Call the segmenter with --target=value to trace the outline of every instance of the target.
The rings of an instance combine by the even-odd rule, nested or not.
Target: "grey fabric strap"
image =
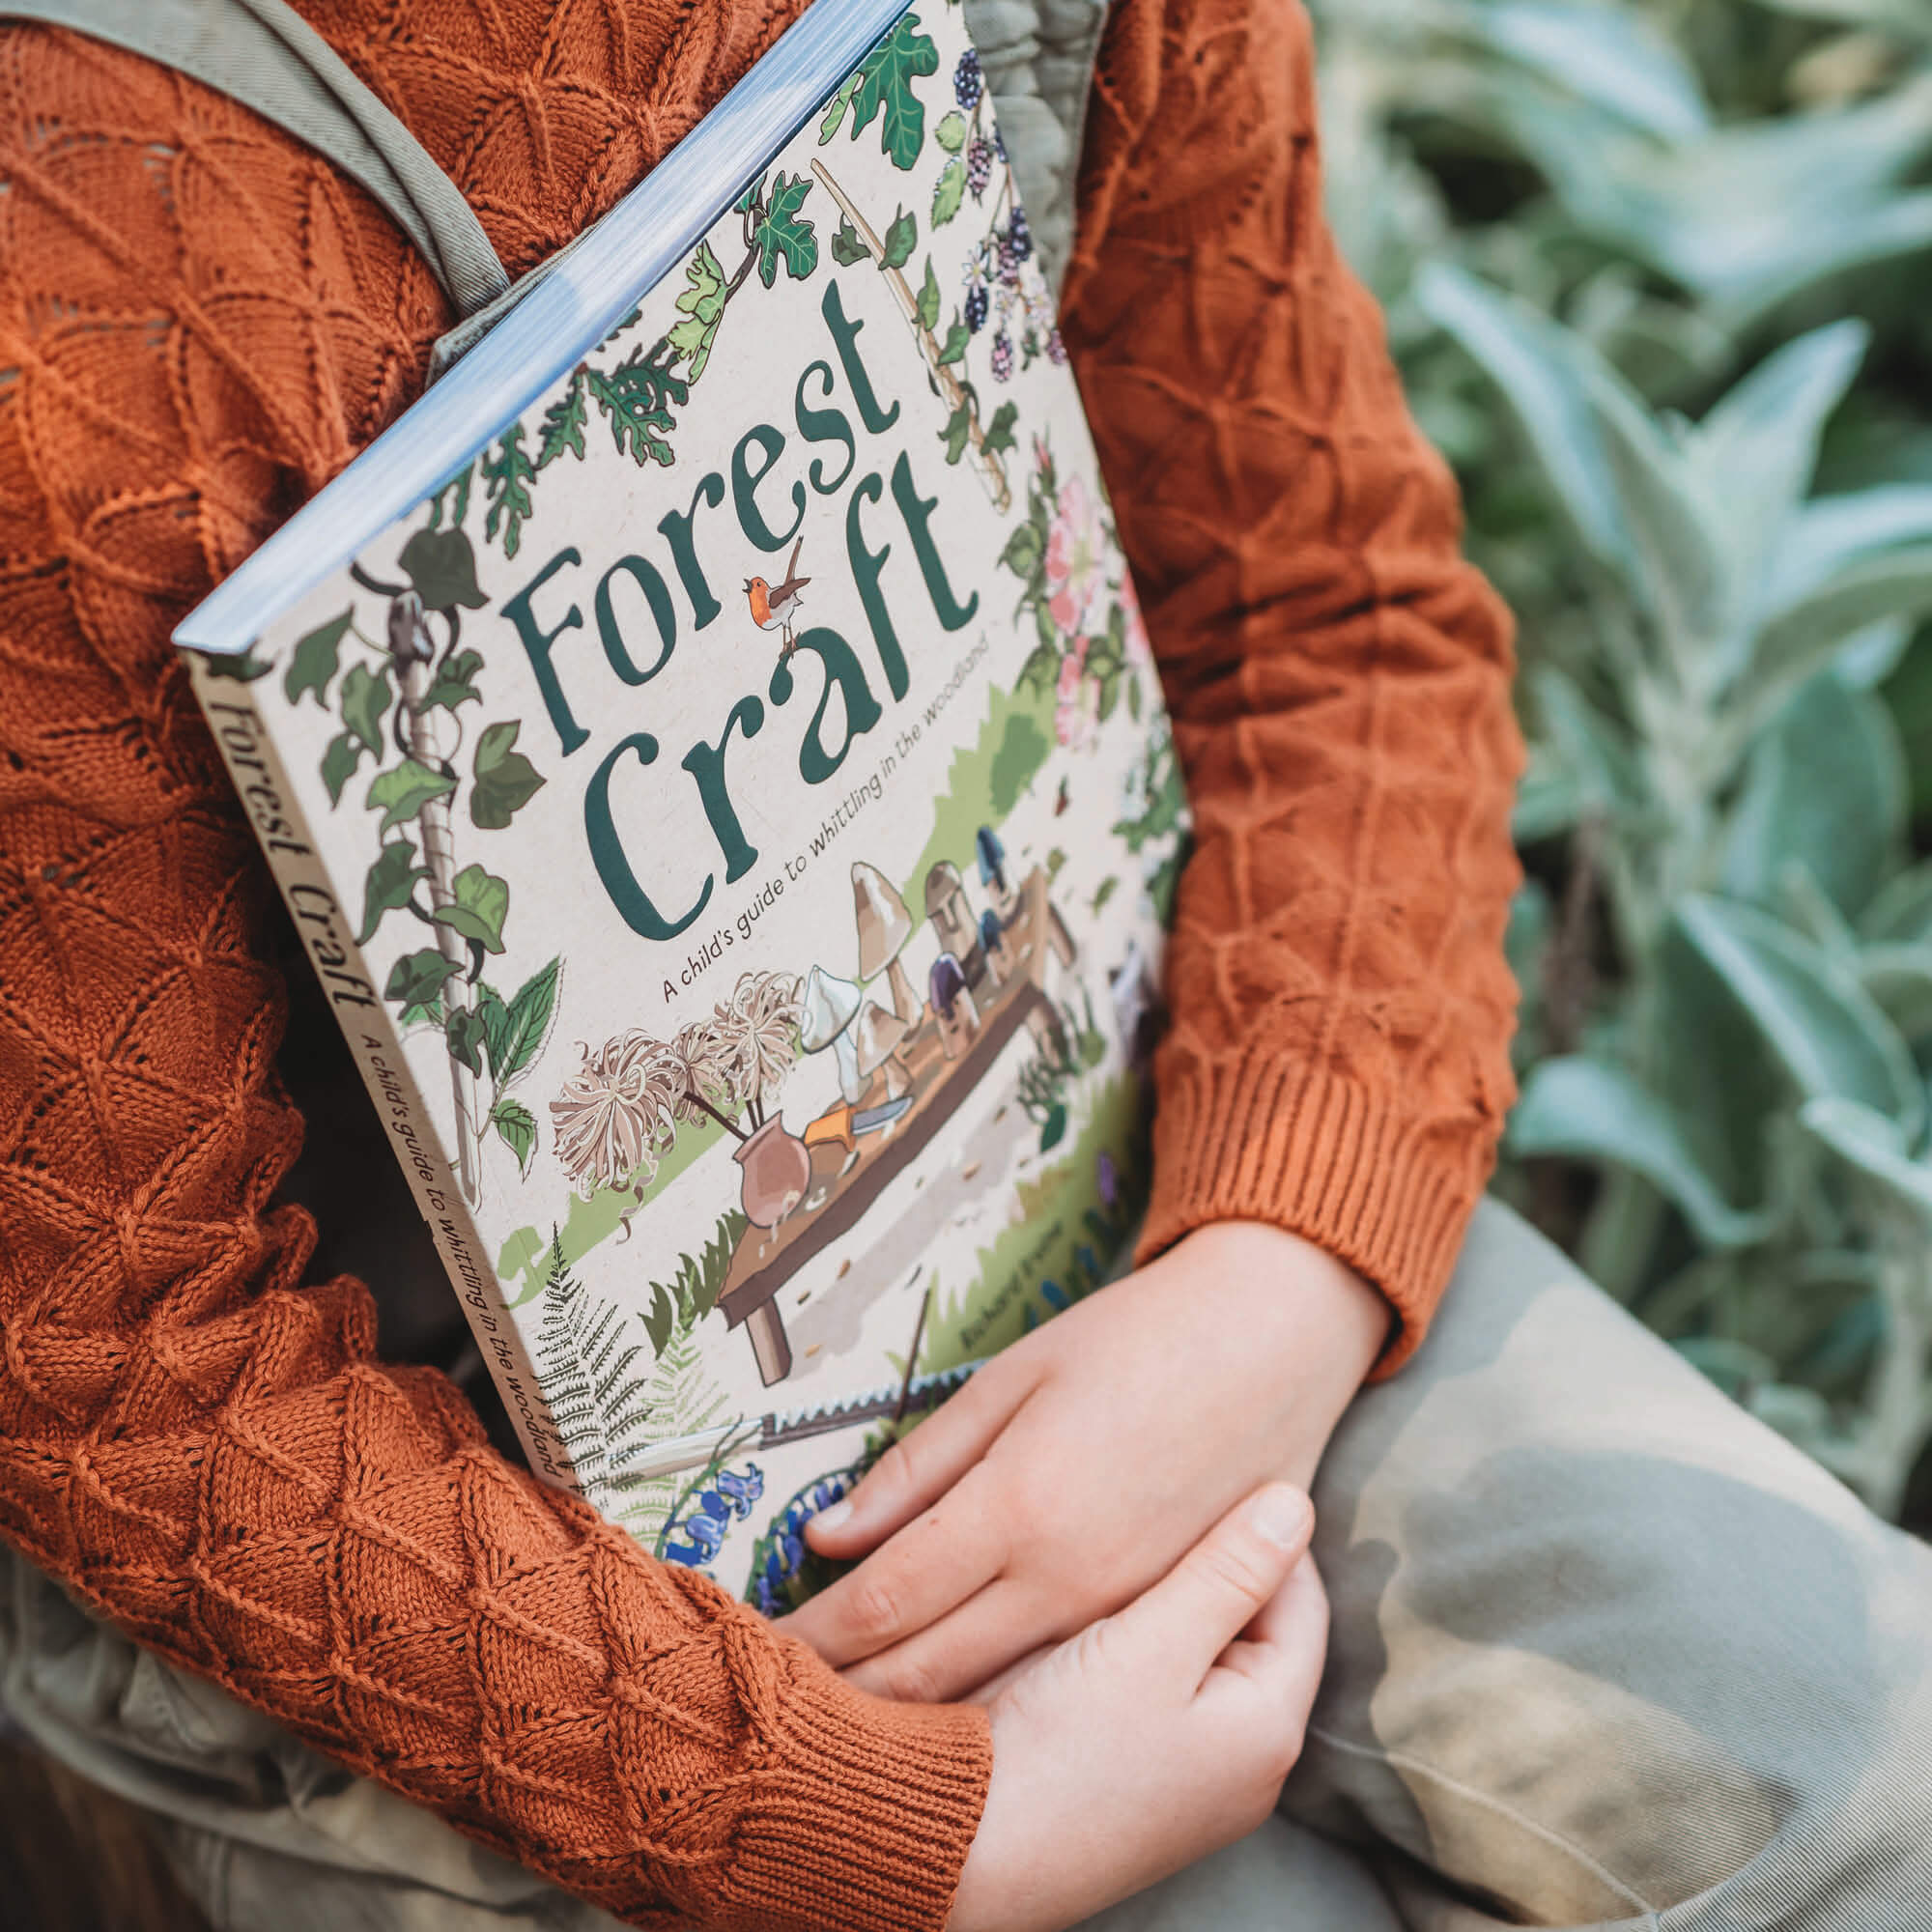
[[[511,281],[466,198],[411,133],[285,0],[0,0],[0,15],[35,20],[79,31],[180,71],[231,97],[308,145],[367,189],[420,249],[452,302],[466,318],[504,295]]]

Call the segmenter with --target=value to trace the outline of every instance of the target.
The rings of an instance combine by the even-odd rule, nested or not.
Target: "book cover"
[[[662,1558],[697,1566],[775,1612],[816,1583],[802,1525],[980,1362],[1107,1276],[1136,1220],[1147,1179],[1139,1127],[1162,935],[1186,830],[1179,780],[1134,595],[978,61],[954,7],[900,12],[771,158],[740,178],[715,218],[526,405],[440,455],[441,484],[318,565],[324,520],[298,516],[250,565],[258,587],[280,563],[293,592],[259,603],[245,654],[187,653],[201,702],[531,1460],[544,1479],[578,1489]],[[553,324],[530,299],[489,341],[497,359]],[[429,413],[383,439],[420,463]]]

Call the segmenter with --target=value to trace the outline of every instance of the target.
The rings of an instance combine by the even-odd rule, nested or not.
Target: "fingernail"
[[[1261,1538],[1283,1549],[1297,1548],[1305,1541],[1312,1517],[1312,1508],[1306,1496],[1286,1485],[1274,1485],[1264,1491],[1255,1504],[1252,1517],[1253,1525]]]
[[[853,1513],[853,1504],[848,1500],[839,1500],[817,1513],[813,1520],[820,1530],[835,1531],[846,1524]]]

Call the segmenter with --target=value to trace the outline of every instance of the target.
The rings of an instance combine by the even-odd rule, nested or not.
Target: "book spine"
[[[581,1488],[513,1314],[501,1293],[485,1244],[469,1209],[442,1134],[423,1099],[390,1015],[354,938],[355,925],[339,899],[269,728],[243,681],[211,676],[200,654],[186,652],[196,696],[304,947],[469,1321],[478,1348],[499,1389],[532,1469],[550,1484],[576,1492]]]

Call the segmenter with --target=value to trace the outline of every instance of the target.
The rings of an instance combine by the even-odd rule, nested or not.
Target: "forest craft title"
[[[671,940],[691,926],[711,900],[721,861],[727,885],[741,878],[758,859],[733,806],[726,759],[734,734],[752,741],[766,724],[766,704],[783,708],[794,696],[793,656],[808,653],[819,660],[825,682],[799,746],[798,769],[807,784],[823,784],[839,771],[856,741],[875,726],[884,713],[857,651],[838,630],[817,624],[792,633],[761,696],[748,693],[730,705],[715,739],[698,738],[678,762],[696,785],[716,847],[700,886],[672,889],[644,883],[660,876],[647,829],[663,817],[630,810],[622,827],[611,794],[620,770],[657,764],[662,747],[651,731],[632,730],[603,752],[583,789],[583,830],[600,880],[620,917],[646,940]],[[867,512],[883,522],[888,490],[909,542],[934,615],[947,634],[966,626],[980,607],[977,589],[960,603],[948,579],[930,526],[938,499],[921,497],[903,448],[886,476],[874,469],[853,480],[860,453],[849,416],[833,403],[838,384],[830,361],[820,358],[806,365],[794,388],[794,425],[805,445],[841,445],[843,464],[831,475],[821,454],[809,463],[810,488],[824,498],[845,492],[845,556],[889,696],[897,703],[910,690],[906,656],[881,583],[894,545],[867,537]],[[558,664],[558,644],[586,624],[580,603],[563,601],[585,586],[582,554],[573,545],[556,551],[501,608],[526,653],[563,756],[573,756],[592,741],[579,714],[603,715],[602,695],[591,691],[586,662]],[[607,668],[626,688],[643,688],[667,669],[678,642],[678,611],[664,572],[647,556],[625,554],[604,570],[590,590],[592,618]],[[775,529],[758,496],[789,441],[778,426],[760,422],[745,432],[732,450],[728,488],[738,529],[756,550],[777,555],[795,540],[806,519],[806,481],[789,485],[790,522]],[[724,611],[696,554],[700,513],[723,506],[727,479],[715,469],[699,479],[686,510],[670,510],[656,526],[690,610],[693,634],[704,631]],[[854,408],[867,434],[877,437],[897,422],[901,405],[881,406],[857,344],[864,322],[846,317],[837,283],[828,283],[820,307]],[[637,631],[637,591],[641,593],[657,641],[656,655],[641,667],[631,645]],[[665,910],[662,900],[695,893],[681,910]],[[619,614],[619,593],[633,611],[630,637]],[[842,721],[829,717],[835,691],[841,701]]]

